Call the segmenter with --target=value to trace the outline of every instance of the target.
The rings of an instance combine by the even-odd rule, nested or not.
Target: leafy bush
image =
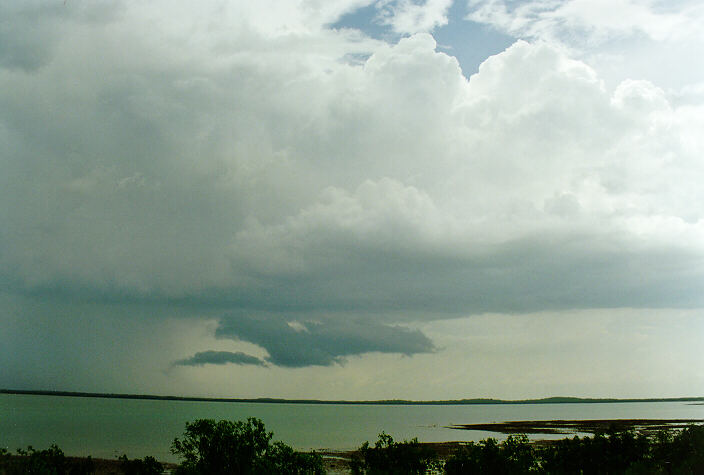
[[[281,442],[275,442],[270,446],[266,457],[263,458],[260,465],[261,471],[258,473],[285,474],[308,474],[317,475],[326,473],[323,467],[322,457],[314,452],[310,453],[302,453],[294,451],[291,447]]]
[[[158,475],[164,472],[164,466],[151,456],[147,456],[143,459],[139,459],[129,460],[125,453],[119,458],[121,471],[126,475]]]
[[[422,474],[431,468],[440,468],[436,452],[431,448],[422,446],[416,438],[409,441],[395,442],[391,436],[382,432],[373,448],[366,441],[360,448],[357,454],[350,463],[350,468],[354,474]]]
[[[650,439],[644,435],[638,435],[628,431],[622,432],[612,431],[582,438],[576,436],[552,442],[539,449],[532,448],[526,436],[509,436],[505,442],[500,443],[490,438],[477,443],[468,443],[445,462],[445,472],[450,475],[461,474],[522,474],[529,473],[562,474],[697,474],[704,473],[704,426],[691,426],[679,432],[660,432]]]
[[[445,462],[445,472],[452,475],[459,474],[520,474],[536,472],[538,468],[538,463],[533,450],[526,435],[510,435],[505,442],[499,443],[493,438],[488,438],[477,443],[471,442],[457,450],[455,454]]]
[[[17,456],[11,456],[6,449],[0,449],[0,473],[7,475],[23,475],[27,474],[38,475],[83,475],[92,473],[95,469],[91,458],[74,461],[68,461],[62,450],[57,445],[51,445],[48,449],[42,450],[36,450],[30,445],[27,450],[17,449]]]
[[[591,438],[590,437],[566,439],[558,441],[544,448],[541,454],[543,461],[542,465],[545,472],[557,474],[579,473],[590,474],[613,473],[625,473],[629,468],[638,466],[643,467],[649,464],[649,456],[650,448],[648,439],[643,435],[637,436],[631,432],[614,432],[607,434],[597,434]]]
[[[611,473],[644,474],[670,473],[679,474],[695,474],[704,473],[704,426],[690,426],[678,432],[661,431],[651,439],[643,435],[636,435],[631,432],[618,432],[612,431],[606,434],[597,434],[593,437],[565,439],[549,445],[540,452],[542,472],[552,474],[570,474],[574,473],[593,474]]]
[[[3,447],[0,447],[0,474],[4,474],[6,466],[9,464],[9,454],[7,449]]]
[[[281,442],[271,443],[272,433],[266,431],[262,421],[255,418],[249,418],[245,421],[234,421],[202,419],[187,423],[183,440],[173,439],[172,452],[184,459],[177,472],[183,474],[267,474],[272,473],[296,475],[301,474],[324,474],[321,456],[314,453],[308,454],[300,454]]]
[[[704,473],[704,426],[690,426],[675,434],[664,432],[659,433],[651,449],[652,468],[664,473],[691,474],[699,474]]]

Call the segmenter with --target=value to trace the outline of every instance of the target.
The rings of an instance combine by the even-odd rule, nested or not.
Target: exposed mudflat
[[[595,434],[599,432],[631,430],[644,433],[683,428],[688,425],[704,423],[704,419],[605,419],[601,420],[559,420],[537,421],[514,421],[495,423],[469,424],[456,424],[447,427],[462,430],[476,430],[493,432],[505,434],[564,434],[587,433]]]

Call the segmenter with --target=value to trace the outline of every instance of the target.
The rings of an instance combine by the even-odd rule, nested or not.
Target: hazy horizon
[[[300,0],[232,1],[10,0],[0,4],[0,368],[0,388],[116,393],[199,395],[205,397],[364,400],[532,399],[567,393],[576,397],[655,398],[704,395],[704,186],[704,63],[696,60],[704,44],[704,7],[694,0],[515,0]]]
[[[88,392],[64,390],[59,391],[40,389],[27,389],[21,390],[9,388],[0,388],[0,394],[17,395],[31,395],[65,397],[87,397],[123,399],[186,400],[224,402],[243,402],[266,403],[337,404],[420,405],[432,404],[449,405],[536,404],[604,403],[653,402],[687,402],[704,400],[704,396],[682,396],[666,398],[623,398],[597,397],[585,398],[574,396],[547,396],[538,398],[522,399],[499,399],[491,397],[456,398],[437,400],[425,399],[421,400],[397,399],[371,399],[359,400],[347,399],[281,398],[274,396],[263,396],[252,398],[207,397],[194,394],[155,394],[133,393]]]

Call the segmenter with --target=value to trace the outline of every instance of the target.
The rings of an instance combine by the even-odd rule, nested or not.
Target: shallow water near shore
[[[349,450],[357,447],[366,440],[375,441],[379,432],[384,431],[398,440],[416,437],[423,442],[468,441],[494,437],[501,439],[506,436],[494,432],[450,429],[451,425],[533,420],[646,419],[704,419],[704,406],[685,402],[591,403],[561,404],[461,405],[361,405],[210,402],[116,399],[77,397],[0,394],[0,446],[13,450],[30,445],[42,449],[55,442],[66,454],[113,458],[125,453],[131,458],[150,455],[167,462],[178,461],[168,450],[174,437],[181,437],[186,422],[201,418],[237,420],[255,416],[263,420],[268,430],[273,431],[275,440],[281,440],[300,450],[322,449]],[[565,435],[530,435],[531,439],[561,438]]]

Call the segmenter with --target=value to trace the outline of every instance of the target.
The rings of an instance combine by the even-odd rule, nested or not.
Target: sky
[[[704,395],[704,134],[704,6],[700,1],[608,0],[204,0],[196,3],[177,0],[8,0],[0,3],[0,388],[161,394],[244,398],[391,399],[528,398],[554,396],[611,397],[671,397]]]

